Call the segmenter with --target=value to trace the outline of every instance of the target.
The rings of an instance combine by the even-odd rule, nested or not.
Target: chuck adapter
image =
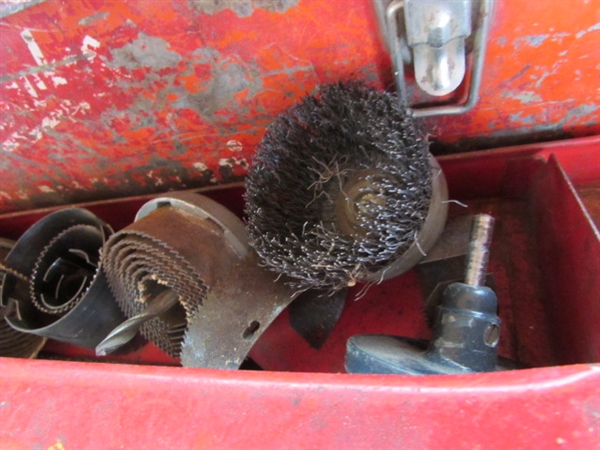
[[[395,94],[378,91],[359,82],[347,82],[321,86],[315,95],[307,97],[278,117],[259,145],[246,184],[246,209],[250,242],[270,270],[292,277],[294,288],[302,291],[311,288],[335,291],[354,285],[358,282],[376,283],[408,271],[424,257],[442,232],[447,216],[447,188],[443,172],[429,152],[428,137]]]
[[[439,307],[431,342],[395,336],[365,335],[353,336],[348,340],[345,366],[348,373],[370,373],[420,375],[427,374],[453,374],[502,370],[510,368],[509,362],[498,365],[497,351],[499,340],[500,320],[496,314],[497,300],[494,290],[482,285],[485,277],[494,220],[491,216],[483,214],[474,217],[471,238],[471,243],[465,277],[465,283],[453,283],[445,290],[442,303]]]

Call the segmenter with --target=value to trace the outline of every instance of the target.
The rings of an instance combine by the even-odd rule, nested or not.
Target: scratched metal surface
[[[43,206],[231,182],[243,178],[257,143],[274,116],[322,83],[352,76],[360,76],[379,86],[392,88],[390,61],[379,39],[373,7],[369,0],[318,1],[306,0],[202,0],[172,1],[44,0],[0,19],[0,135],[0,213]],[[460,117],[429,119],[437,149],[465,150],[502,144],[599,133],[600,11],[595,1],[536,2],[503,0],[497,3],[482,87],[482,99],[474,111]]]

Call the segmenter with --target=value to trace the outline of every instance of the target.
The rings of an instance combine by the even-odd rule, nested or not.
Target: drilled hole
[[[498,344],[499,338],[499,327],[496,325],[489,325],[486,329],[484,333],[484,338],[486,345],[493,347],[494,347]]]
[[[252,321],[245,330],[242,335],[245,340],[251,340],[260,327],[260,323],[257,321]]]

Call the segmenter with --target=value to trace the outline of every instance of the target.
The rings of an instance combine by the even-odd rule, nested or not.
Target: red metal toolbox
[[[434,139],[433,149],[448,180],[450,198],[466,205],[450,204],[450,217],[484,212],[498,220],[490,261],[502,320],[500,355],[520,362],[526,369],[456,376],[345,375],[344,355],[347,338],[355,334],[381,333],[427,339],[432,335],[423,315],[423,294],[416,270],[371,287],[361,299],[352,301],[362,286],[352,288],[339,321],[321,349],[312,348],[291,326],[285,310],[261,337],[249,355],[264,371],[226,371],[185,368],[150,344],[128,355],[98,358],[90,351],[49,340],[37,360],[0,358],[0,448],[80,449],[85,448],[504,448],[596,448],[600,447],[600,154],[598,90],[600,10],[595,2],[571,0],[557,4],[496,1],[478,105],[462,116],[427,118]],[[364,78],[379,87],[392,89],[393,73],[387,50],[381,42],[373,5],[366,0],[320,2],[309,0],[247,1],[2,1],[0,72],[2,114],[0,176],[0,236],[16,240],[30,225],[55,209],[75,202],[91,210],[118,230],[131,223],[140,206],[159,192],[193,188],[243,215],[242,180],[256,147],[272,118],[321,83],[352,77]]]

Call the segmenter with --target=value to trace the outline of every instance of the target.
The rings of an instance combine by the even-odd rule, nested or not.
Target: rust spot
[[[262,9],[273,12],[283,13],[292,7],[297,5],[299,0],[188,0],[189,6],[195,10],[207,14],[212,15],[227,9],[231,10],[239,17],[249,17],[253,14],[255,9]]]
[[[81,26],[87,26],[99,20],[104,20],[109,16],[108,12],[100,12],[81,19],[78,23]]]
[[[180,62],[182,58],[179,54],[168,49],[170,44],[162,39],[139,32],[137,39],[119,48],[111,50],[112,57],[112,61],[106,63],[108,66],[128,69],[133,70],[144,67],[150,68],[154,70],[159,70],[175,66]]]

